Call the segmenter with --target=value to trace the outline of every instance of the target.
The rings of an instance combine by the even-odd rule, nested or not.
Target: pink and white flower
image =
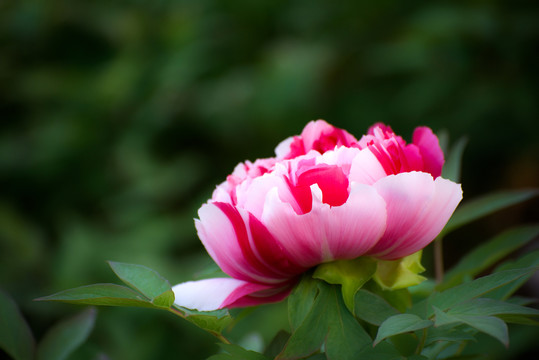
[[[276,157],[239,164],[223,183],[217,186],[211,199],[200,208],[195,224],[199,237],[211,257],[230,278],[207,279],[178,284],[173,288],[177,305],[205,311],[228,307],[240,307],[278,301],[286,297],[303,272],[324,262],[368,256],[386,260],[399,259],[421,250],[435,238],[445,225],[463,196],[460,185],[440,177],[444,159],[437,138],[428,127],[420,127],[415,130],[412,143],[408,144],[388,126],[376,123],[359,141],[345,130],[336,128],[322,120],[308,123],[301,135],[292,137],[282,142],[276,149]]]

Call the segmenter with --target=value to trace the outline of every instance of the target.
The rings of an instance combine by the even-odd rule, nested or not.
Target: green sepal
[[[375,260],[369,257],[361,257],[351,260],[339,260],[319,265],[314,272],[313,277],[319,279],[323,280],[330,284],[338,285],[342,285],[342,295],[346,306],[350,312],[354,313],[354,297],[358,290],[368,281],[372,278],[376,271],[377,266]]]
[[[388,261],[384,260],[378,260],[376,271],[374,274],[373,279],[383,290],[397,290],[417,285],[427,279],[426,278],[418,274],[426,270],[420,263],[422,251],[419,251],[415,253],[397,260]]]

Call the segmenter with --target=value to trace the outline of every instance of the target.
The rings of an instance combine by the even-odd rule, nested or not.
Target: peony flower
[[[428,127],[420,127],[415,130],[412,143],[408,144],[388,126],[376,123],[359,141],[345,130],[336,128],[322,120],[308,123],[300,135],[289,138],[276,147],[276,157],[239,164],[223,183],[217,186],[211,199],[199,209],[195,225],[199,236],[209,255],[230,278],[218,278],[180,283],[173,288],[177,305],[203,311],[213,310],[225,307],[240,307],[279,301],[287,296],[303,272],[320,264],[338,260],[369,256],[383,260],[396,260],[412,254],[427,246],[441,231],[462,198],[461,186],[440,177],[444,159],[437,138]]]

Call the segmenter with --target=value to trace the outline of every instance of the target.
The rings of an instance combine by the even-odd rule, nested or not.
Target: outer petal
[[[382,238],[369,252],[370,255],[389,260],[400,258],[414,253],[429,244],[439,233],[445,225],[462,198],[461,186],[448,180],[441,178],[434,180],[430,174],[421,172],[412,172],[391,175],[377,182],[374,186],[387,203],[387,228]]]
[[[304,214],[297,214],[290,205],[280,199],[275,188],[269,193],[262,218],[262,222],[287,251],[297,264],[308,268],[323,262],[335,259],[348,259],[355,258],[364,254],[375,244],[385,230],[386,218],[385,203],[373,188],[362,184],[352,183],[349,197],[346,203],[340,206],[332,207],[322,202],[322,193],[316,184],[312,186],[313,203],[311,212]]]
[[[180,283],[172,288],[175,295],[175,304],[184,307],[201,311],[211,311],[226,307],[256,292],[267,291],[272,288],[267,285],[256,284],[232,278],[214,278],[202,280]],[[265,303],[269,301],[264,297],[259,297],[259,303]]]
[[[242,280],[266,283],[279,282],[283,280],[282,276],[276,278],[274,273],[259,262],[256,255],[252,250],[249,237],[249,232],[243,218],[232,205],[221,203],[210,203],[202,206],[199,210],[199,214],[200,220],[195,220],[195,225],[197,229],[199,237],[204,245],[209,254],[224,272],[233,277]]]

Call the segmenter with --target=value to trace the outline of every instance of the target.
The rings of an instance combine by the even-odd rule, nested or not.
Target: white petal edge
[[[269,287],[232,278],[213,278],[203,280],[186,282],[175,285],[172,289],[175,296],[174,304],[183,307],[200,311],[210,311],[217,310],[224,307],[242,297],[250,294],[254,292],[268,289]]]

